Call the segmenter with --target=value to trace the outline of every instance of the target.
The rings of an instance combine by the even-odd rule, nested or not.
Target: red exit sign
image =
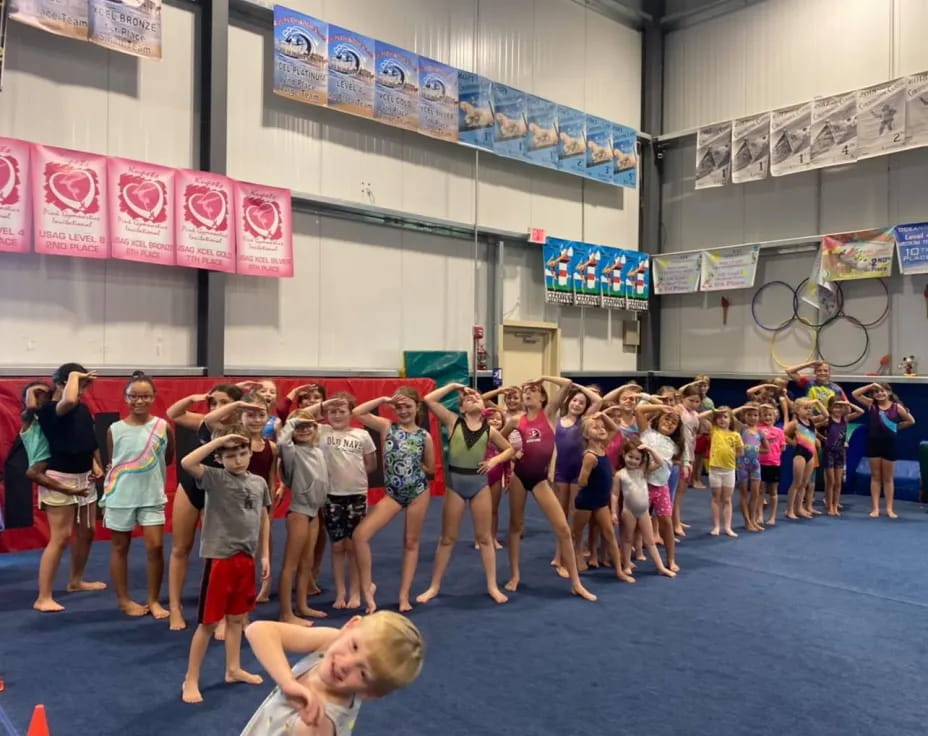
[[[546,240],[546,231],[542,228],[531,228],[529,232],[529,242],[532,243],[543,244]]]

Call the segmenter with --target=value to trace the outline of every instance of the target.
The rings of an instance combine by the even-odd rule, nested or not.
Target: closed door
[[[559,343],[559,331],[556,325],[544,323],[506,323],[501,328],[502,334],[500,343],[502,347],[502,380],[504,385],[517,385],[544,375],[558,375],[559,371],[558,349]]]

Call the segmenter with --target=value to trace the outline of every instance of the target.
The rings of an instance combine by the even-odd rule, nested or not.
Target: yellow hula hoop
[[[798,322],[810,333],[812,344],[810,353],[804,360],[787,363],[780,360],[776,354],[775,347],[777,336],[782,332],[790,328],[792,324],[787,324],[771,332],[770,347],[770,354],[772,359],[777,366],[784,370],[797,363],[807,363],[817,358],[817,336],[818,328],[815,328],[801,321]]]

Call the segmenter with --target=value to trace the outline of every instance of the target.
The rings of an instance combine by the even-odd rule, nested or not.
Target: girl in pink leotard
[[[515,464],[513,477],[510,487],[510,516],[508,540],[511,574],[511,578],[504,588],[516,592],[520,580],[519,559],[527,491],[531,491],[557,537],[560,556],[571,582],[571,592],[588,600],[596,600],[596,596],[585,589],[580,580],[567,519],[549,482],[549,475],[555,446],[554,428],[564,396],[572,385],[567,379],[544,377],[523,385],[522,396],[525,413],[519,418],[517,426],[523,441],[522,456]],[[542,382],[562,384],[555,401],[550,402]],[[502,430],[504,436],[517,425],[511,419]]]
[[[492,525],[491,530],[493,543],[496,549],[501,550],[502,546],[498,539],[499,507],[503,490],[508,487],[512,474],[512,462],[506,462],[492,468],[487,474],[487,482],[490,488],[492,508]],[[499,407],[491,404],[485,408],[484,415],[487,419],[488,424],[494,429],[501,431],[505,424],[502,411]],[[499,449],[492,443],[488,443],[486,457],[487,461],[500,453]],[[475,544],[475,548],[479,549],[479,545]]]

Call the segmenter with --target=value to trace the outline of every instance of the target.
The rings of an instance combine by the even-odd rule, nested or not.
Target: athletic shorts
[[[165,525],[165,503],[154,506],[147,506],[127,508],[116,508],[106,507],[103,522],[104,527],[112,531],[125,532],[132,532],[136,525],[144,527]]]
[[[710,468],[708,474],[710,488],[714,489],[724,487],[733,488],[735,484],[735,469]]]
[[[255,583],[256,569],[253,556],[240,552],[229,558],[208,558],[204,560],[204,568],[198,608],[198,622],[207,625],[219,623],[226,615],[243,615],[255,609],[256,589]]]
[[[658,517],[668,517],[672,516],[673,508],[668,485],[656,486],[648,483],[649,501],[653,514]]]
[[[349,495],[328,495],[324,507],[324,520],[326,529],[333,543],[352,537],[354,531],[366,514],[367,508],[367,496],[363,494],[353,494]]]
[[[86,496],[68,494],[38,486],[38,506],[41,510],[46,507],[79,506],[85,506],[97,501],[97,492],[95,484],[89,480],[89,472],[83,473],[67,473],[51,470],[46,470],[46,475],[64,485],[74,488],[90,488]]]
[[[781,470],[779,465],[761,465],[761,480],[765,483],[780,483],[780,478]]]
[[[710,447],[710,436],[707,434],[702,434],[697,436],[694,448],[694,453],[697,455],[708,455]]]
[[[876,438],[870,439],[868,438],[865,456],[869,458],[876,458],[888,461],[893,461],[897,460],[897,455],[894,438]]]
[[[833,448],[825,447],[822,452],[822,464],[824,468],[844,468],[846,464],[846,449],[843,444],[839,447]]]
[[[744,483],[761,480],[761,467],[758,459],[747,460],[739,459],[736,471],[736,481],[739,483]]]

